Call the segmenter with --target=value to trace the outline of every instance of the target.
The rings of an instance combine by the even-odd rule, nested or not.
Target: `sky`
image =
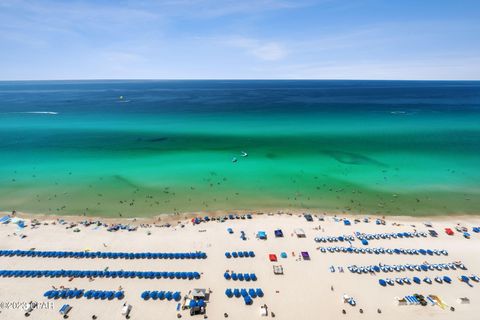
[[[117,79],[399,79],[404,80],[439,79],[480,79],[480,1],[472,0],[223,0],[0,0],[0,80]]]

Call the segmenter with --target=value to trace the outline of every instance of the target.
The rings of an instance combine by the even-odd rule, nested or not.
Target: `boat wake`
[[[58,112],[50,111],[27,111],[25,112],[11,112],[9,113],[18,114],[42,114],[55,115],[59,114]]]

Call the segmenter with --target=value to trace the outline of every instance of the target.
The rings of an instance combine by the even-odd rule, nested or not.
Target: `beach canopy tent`
[[[283,233],[281,229],[278,229],[274,231],[275,237],[283,237]]]
[[[264,240],[266,240],[267,239],[267,235],[265,231],[259,231],[257,234],[257,238]]]
[[[304,261],[305,260],[310,260],[310,257],[308,252],[304,251],[303,252],[302,250],[301,255]]]
[[[452,229],[450,228],[445,228],[445,231],[447,235],[453,235],[454,233]]]
[[[274,254],[269,254],[269,260],[272,262],[276,262],[277,260],[277,256]]]
[[[294,231],[297,237],[301,238],[305,238],[306,236],[306,235],[303,229],[299,228],[295,229]]]
[[[229,234],[233,234],[234,233],[232,228],[228,228],[227,231]]]
[[[283,267],[281,265],[275,266],[274,264],[273,269],[273,271],[275,275],[283,275]]]
[[[309,222],[312,222],[313,220],[313,219],[312,215],[308,214],[304,214],[304,218]]]
[[[192,297],[197,300],[201,299],[205,300],[207,298],[206,289],[200,288],[194,288],[192,292]]]

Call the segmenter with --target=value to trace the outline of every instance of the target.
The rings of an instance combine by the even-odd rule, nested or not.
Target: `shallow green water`
[[[242,209],[283,208],[308,208],[374,214],[478,214],[480,206],[480,140],[479,83],[358,82],[328,81],[305,82],[247,81],[233,82],[175,82],[106,82],[0,83],[0,152],[0,209],[43,213],[115,216],[145,216],[171,212]],[[26,113],[46,110],[54,113]],[[247,151],[248,157],[242,157],[240,151]]]

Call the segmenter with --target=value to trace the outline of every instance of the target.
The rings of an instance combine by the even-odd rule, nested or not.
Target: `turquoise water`
[[[0,209],[39,213],[117,216],[146,216],[169,212],[277,208],[310,208],[357,213],[386,214],[479,214],[480,174],[480,82],[312,81],[85,81],[81,82],[0,82]],[[248,152],[248,157],[241,157],[242,151]]]

